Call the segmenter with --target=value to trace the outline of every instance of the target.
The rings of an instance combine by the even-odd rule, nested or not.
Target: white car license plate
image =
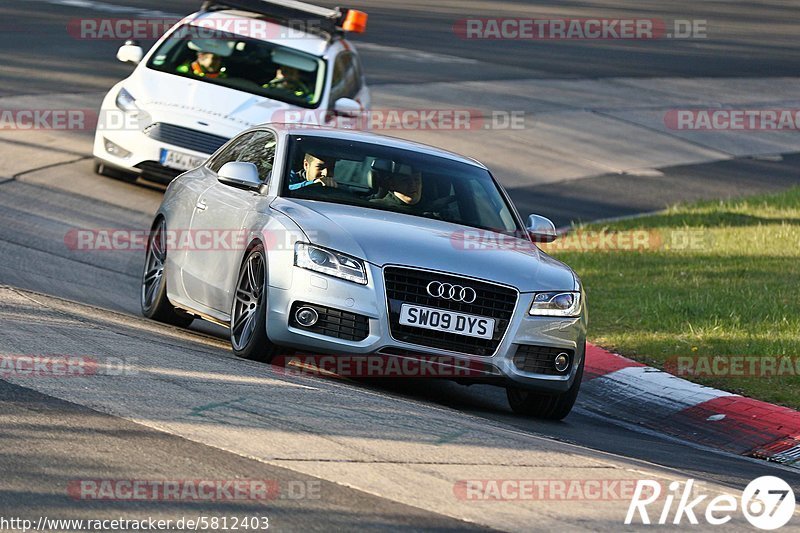
[[[161,149],[160,161],[163,166],[179,170],[191,170],[201,165],[205,162],[205,158],[171,150]]]
[[[445,310],[402,303],[399,323],[403,325],[448,332],[474,337],[489,339],[493,338],[495,319],[488,318]]]

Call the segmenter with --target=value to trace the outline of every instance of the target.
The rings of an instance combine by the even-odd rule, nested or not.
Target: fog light
[[[296,321],[303,327],[310,327],[317,323],[319,316],[316,310],[310,307],[303,306],[296,310],[295,317]]]
[[[104,138],[104,143],[106,151],[110,154],[120,158],[128,158],[131,154],[131,152],[124,149],[118,145]]]
[[[555,369],[559,372],[563,372],[567,370],[569,365],[569,356],[565,353],[560,353],[554,358],[554,363]]]

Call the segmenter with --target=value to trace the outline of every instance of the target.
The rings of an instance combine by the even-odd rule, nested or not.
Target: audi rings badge
[[[473,288],[436,281],[432,281],[427,286],[427,291],[430,296],[437,298],[441,298],[453,301],[471,304],[476,300],[477,296],[476,292]]]

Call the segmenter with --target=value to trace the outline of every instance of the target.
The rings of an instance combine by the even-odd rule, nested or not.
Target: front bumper
[[[149,105],[134,113],[124,112],[116,107],[115,100],[120,88],[121,83],[108,92],[102,103],[93,145],[93,156],[100,162],[119,171],[153,180],[167,183],[187,169],[162,164],[162,150],[169,150],[182,154],[198,162],[206,161],[218,145],[196,140],[195,136],[217,138],[223,142],[246,128],[246,124],[229,124],[221,123],[206,115],[194,114],[185,110]],[[155,135],[147,130],[164,123],[176,132],[162,132],[168,135]],[[106,146],[107,140],[117,148],[109,152]]]
[[[527,312],[533,300],[533,293],[520,293],[511,319],[505,334],[494,353],[486,356],[473,355],[402,342],[392,337],[382,268],[368,264],[369,284],[361,285],[292,266],[290,279],[279,285],[270,285],[268,289],[267,332],[271,341],[277,344],[317,354],[391,354],[396,357],[410,357],[439,356],[447,360],[455,360],[472,370],[467,378],[459,378],[455,372],[452,378],[460,381],[505,383],[540,392],[562,393],[569,389],[584,358],[586,323],[584,316],[568,318],[530,316]],[[313,332],[296,324],[292,325],[292,309],[297,301],[339,310],[365,317],[369,325],[367,335],[361,340],[347,340]],[[563,350],[571,355],[570,369],[562,374],[525,371],[514,361],[520,346],[528,346]]]
[[[184,169],[175,169],[161,164],[161,158],[162,150],[170,150],[182,153],[204,161],[208,158],[208,154],[186,148],[165,143],[151,138],[139,130],[101,130],[96,131],[93,149],[93,154],[96,159],[111,167],[127,173],[138,174],[145,178],[167,183],[185,171]],[[106,140],[129,153],[124,157],[109,152],[106,147]]]

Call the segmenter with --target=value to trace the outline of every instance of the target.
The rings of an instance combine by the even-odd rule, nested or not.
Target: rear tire
[[[182,328],[188,327],[194,320],[193,316],[176,309],[169,301],[167,297],[166,278],[164,271],[167,256],[166,221],[161,217],[154,225],[147,242],[145,264],[143,273],[140,300],[143,315],[148,318]]]
[[[266,292],[267,282],[266,257],[263,245],[257,244],[249,250],[242,264],[237,281],[231,313],[231,343],[234,354],[241,358],[268,363],[278,354],[279,348],[269,340],[266,330],[266,316],[267,302]]]
[[[583,361],[581,362],[572,385],[566,392],[559,394],[550,394],[533,392],[510,385],[506,387],[507,397],[510,407],[515,413],[532,417],[550,420],[561,420],[569,414],[575,404],[581,384],[584,366],[585,356]]]

